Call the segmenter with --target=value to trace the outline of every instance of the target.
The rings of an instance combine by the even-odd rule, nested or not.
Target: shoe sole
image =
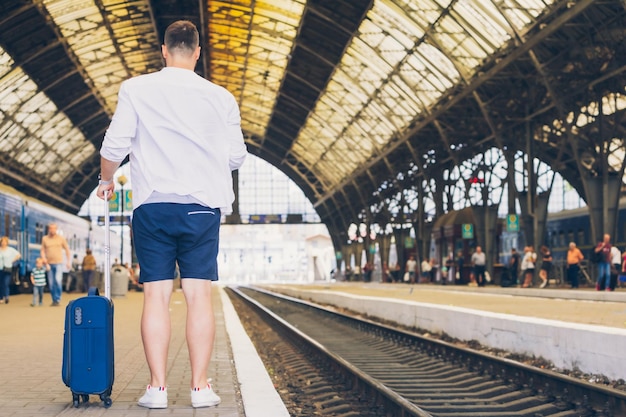
[[[192,402],[192,407],[195,408],[199,408],[210,407],[215,406],[220,404],[221,400],[220,401],[216,401],[200,403],[193,404]]]
[[[167,404],[150,404],[137,402],[138,406],[151,409],[163,409],[167,408]]]

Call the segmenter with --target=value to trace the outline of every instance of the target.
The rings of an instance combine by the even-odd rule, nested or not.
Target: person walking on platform
[[[519,272],[520,256],[516,249],[512,247],[511,251],[511,255],[509,261],[509,269],[511,280],[511,285],[517,285],[518,281]]]
[[[34,307],[38,305],[41,306],[43,303],[43,296],[46,280],[47,269],[44,263],[42,258],[38,257],[36,260],[35,268],[31,272],[30,280],[33,287],[33,300],[31,306]]]
[[[524,249],[524,255],[522,259],[521,267],[524,272],[524,281],[522,285],[522,288],[532,287],[535,269],[535,265],[537,256],[532,246],[526,246]]]
[[[215,325],[212,301],[212,281],[218,280],[217,255],[221,215],[231,213],[234,195],[231,171],[239,168],[245,160],[247,152],[241,128],[240,113],[236,99],[225,89],[197,75],[194,71],[200,52],[198,30],[190,21],[176,21],[166,28],[162,53],[167,66],[157,72],[132,78],[121,83],[116,110],[104,138],[101,150],[101,179],[96,195],[102,199],[106,190],[110,197],[115,187],[113,176],[123,160],[129,155],[133,188],[133,230],[136,254],[141,267],[140,281],[143,285],[144,299],[141,323],[141,333],[151,380],[137,404],[147,408],[167,408],[168,401],[166,377],[171,326],[169,308],[177,261],[180,268],[182,287],[187,307],[186,335],[191,367],[190,395],[193,408],[215,406],[221,401],[208,381],[207,374],[215,337]]]
[[[605,289],[610,291],[610,275],[611,255],[610,257],[611,245],[610,240],[611,236],[609,234],[605,234],[602,241],[598,243],[594,250],[599,255],[598,270],[598,277],[595,290],[600,291]]]
[[[423,259],[420,265],[420,276],[418,280],[418,282],[426,283],[430,283],[431,279],[432,269],[432,265],[429,259],[425,258],[426,259]]]
[[[539,274],[539,276],[542,281],[539,288],[545,288],[549,283],[549,274],[551,270],[552,266],[552,260],[553,260],[550,249],[547,246],[543,245],[539,248],[542,256],[542,262]]]
[[[67,276],[67,280],[65,283],[65,291],[70,292],[74,290],[74,289],[78,290],[82,287],[82,283],[80,282],[80,278],[82,278],[81,270],[82,263],[78,259],[78,255],[74,253],[71,264],[71,268]]]
[[[87,292],[93,284],[94,275],[97,263],[91,249],[88,248],[82,262],[83,291],[83,292]]]
[[[415,277],[417,266],[417,261],[416,261],[414,256],[412,254],[407,261],[405,267],[405,274],[408,274],[408,282],[411,283],[415,283]]]
[[[65,238],[57,233],[58,227],[55,223],[48,224],[48,234],[42,237],[40,256],[48,267],[48,281],[52,302],[51,306],[59,306],[61,301],[63,272],[63,251],[65,251],[65,255],[66,262],[65,266],[69,271],[71,267],[71,253],[67,242]]]
[[[0,303],[9,304],[10,286],[12,277],[13,265],[16,262],[21,258],[21,254],[15,249],[9,246],[9,240],[7,236],[3,236],[0,240]]]
[[[458,251],[455,259],[456,267],[456,272],[455,277],[457,285],[458,284],[462,283],[463,279],[463,274],[464,258],[463,253],[462,251]]]
[[[567,274],[568,280],[570,283],[572,289],[579,288],[579,283],[578,278],[580,270],[580,263],[584,258],[584,256],[580,250],[574,242],[569,242],[569,248],[567,254]]]
[[[474,271],[476,282],[479,287],[485,286],[486,281],[485,277],[486,263],[486,254],[482,250],[481,246],[476,246],[475,252],[471,255],[471,261]]]

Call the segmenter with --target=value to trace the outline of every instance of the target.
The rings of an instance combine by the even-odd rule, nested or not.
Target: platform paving
[[[230,303],[220,287],[216,286],[214,293],[216,324],[216,341],[209,372],[215,390],[223,401],[216,407],[193,409],[190,404],[189,384],[190,372],[185,334],[186,308],[182,292],[174,292],[171,303],[172,333],[168,363],[168,382],[169,408],[161,410],[151,410],[135,405],[150,379],[144,355],[139,329],[143,293],[130,292],[124,297],[114,298],[115,340],[115,379],[112,395],[113,406],[105,410],[98,396],[90,396],[90,402],[73,409],[71,393],[61,380],[63,330],[65,305],[72,299],[85,294],[63,294],[62,306],[52,308],[50,294],[45,294],[44,305],[40,307],[31,307],[32,296],[27,294],[11,296],[9,304],[0,304],[0,378],[2,385],[0,392],[0,413],[1,417],[78,416],[133,417],[158,416],[189,417],[193,416],[214,417],[229,417],[287,415],[280,412],[265,412],[262,405],[252,401],[246,414],[229,335],[226,326],[222,302]],[[268,378],[262,368],[244,379],[265,397],[262,390],[268,388]],[[239,320],[231,307],[226,311],[231,321]],[[257,361],[254,350],[245,354]],[[237,340],[246,337],[238,333]],[[269,381],[269,391],[274,390]],[[255,382],[258,377],[263,384]]]
[[[542,358],[552,363],[555,368],[580,371],[590,374],[600,374],[614,380],[626,379],[626,364],[622,356],[626,349],[626,292],[623,288],[613,292],[601,292],[590,289],[573,290],[565,288],[503,288],[494,286],[480,287],[422,284],[412,285],[350,282],[346,283],[320,283],[313,285],[265,285],[265,287],[296,297],[348,310],[372,318],[435,334],[445,334],[460,341],[474,341],[483,345],[531,357]]]
[[[271,284],[262,286],[271,289],[287,288],[302,291],[320,291],[344,293],[360,296],[384,298],[467,308],[489,312],[562,321],[572,323],[595,325],[626,329],[626,288],[619,288],[612,292],[606,291],[597,291],[591,288],[570,289],[566,287],[530,288],[509,287],[505,288],[493,285],[482,287],[475,287],[464,285],[452,285],[363,282],[320,282],[312,284]]]

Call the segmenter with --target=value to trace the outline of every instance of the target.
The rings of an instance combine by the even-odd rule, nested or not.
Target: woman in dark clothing
[[[539,274],[540,279],[541,277],[542,283],[540,284],[540,288],[545,288],[548,284],[548,275],[551,269],[552,265],[552,259],[551,252],[547,246],[542,245],[540,250],[542,257],[542,261],[541,268]]]

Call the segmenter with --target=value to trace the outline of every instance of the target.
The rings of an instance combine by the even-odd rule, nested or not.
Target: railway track
[[[374,416],[495,416],[499,417],[516,416],[582,416],[605,417],[626,415],[626,396],[624,392],[593,385],[576,379],[428,338],[387,326],[337,313],[301,300],[251,288],[231,289],[234,301],[245,304],[278,334],[290,342],[290,360],[309,362],[305,365],[290,365],[291,369],[307,369],[307,372],[319,372],[309,393],[306,384],[297,391],[302,402],[319,405],[316,410],[291,411],[293,415]],[[290,389],[288,381],[287,386],[278,390],[289,396]],[[294,379],[301,378],[295,372],[288,375]]]

